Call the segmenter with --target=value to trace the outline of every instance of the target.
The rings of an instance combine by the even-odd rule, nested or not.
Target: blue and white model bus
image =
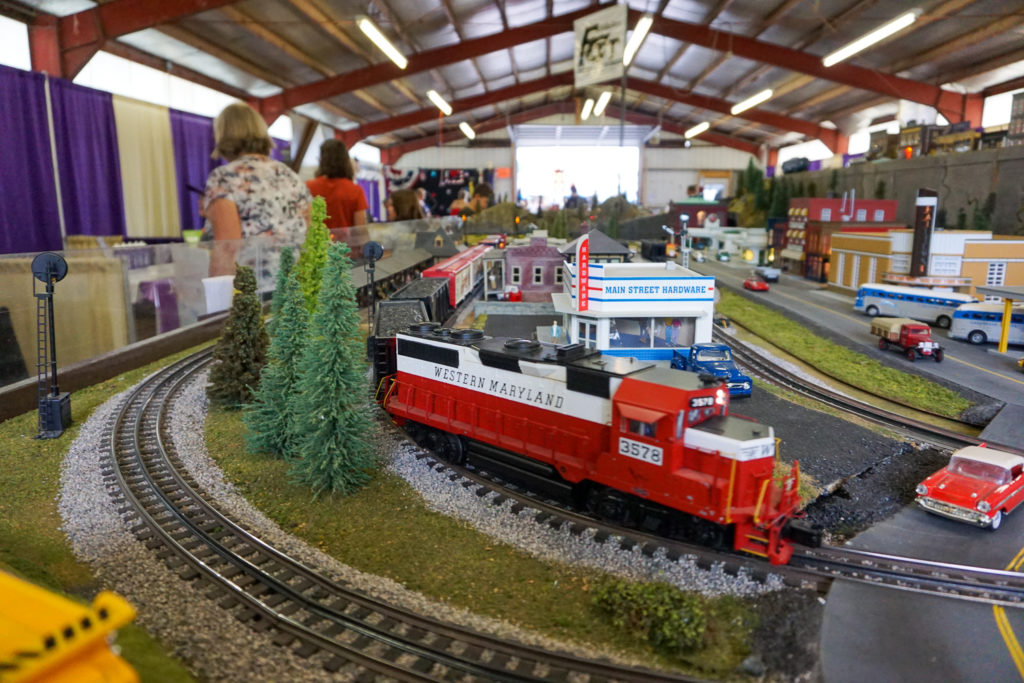
[[[988,342],[998,342],[1000,338],[1004,307],[1003,303],[964,304],[955,311],[951,327],[948,334],[951,338],[966,340],[974,344],[982,344]],[[1009,344],[1024,344],[1024,305],[1016,305],[1012,307],[1008,339]]]
[[[951,325],[954,311],[963,304],[977,303],[977,299],[970,295],[913,287],[872,283],[862,284],[858,291],[854,308],[870,316],[906,317],[925,322],[934,322],[938,327],[947,328]]]

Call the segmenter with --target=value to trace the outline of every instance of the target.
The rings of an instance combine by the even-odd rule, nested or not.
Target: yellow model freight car
[[[112,651],[107,639],[115,630],[133,620],[136,612],[127,601],[112,592],[103,592],[96,596],[91,607],[73,602],[0,571],[0,683],[43,681],[61,683],[131,683],[139,680],[135,670]]]

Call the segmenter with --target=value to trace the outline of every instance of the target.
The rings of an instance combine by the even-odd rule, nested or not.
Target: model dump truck
[[[724,344],[708,343],[697,343],[690,346],[688,350],[676,350],[671,362],[672,368],[693,372],[711,374],[725,381],[728,387],[730,396],[750,396],[752,387],[752,379],[740,371],[735,365],[732,359],[731,349]]]
[[[912,362],[919,356],[932,358],[937,362],[941,362],[943,358],[943,352],[938,343],[932,340],[930,327],[926,324],[907,318],[898,318],[876,317],[872,321],[870,330],[872,334],[879,337],[878,345],[880,350],[886,350],[892,347],[898,348]]]

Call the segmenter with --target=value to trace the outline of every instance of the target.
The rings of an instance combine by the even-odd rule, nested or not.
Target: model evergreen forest
[[[312,222],[297,263],[290,247],[283,250],[271,309],[274,314],[270,324],[269,349],[251,268],[239,266],[234,300],[223,334],[214,352],[215,364],[211,371],[208,397],[230,408],[240,408],[247,431],[244,442],[249,453],[269,453],[290,463],[289,478],[311,489],[316,497],[324,493],[350,493],[367,483],[376,461],[372,440],[373,422],[367,393],[365,347],[361,337],[348,245],[331,241],[324,223],[326,212],[322,198],[313,200]]]

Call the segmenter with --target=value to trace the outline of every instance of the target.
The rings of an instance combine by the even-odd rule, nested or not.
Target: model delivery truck
[[[930,327],[924,323],[907,318],[875,317],[871,323],[871,333],[879,338],[878,346],[881,351],[894,347],[905,355],[912,362],[918,357],[931,357],[937,362],[941,362],[943,358],[943,351],[939,344],[932,339]]]

